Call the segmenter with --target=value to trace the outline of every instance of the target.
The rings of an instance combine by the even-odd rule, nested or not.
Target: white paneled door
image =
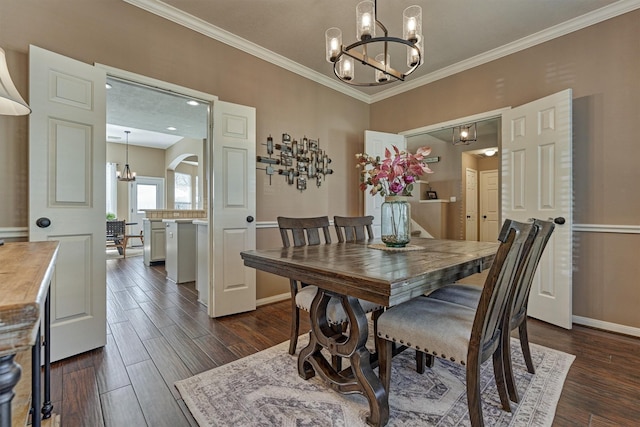
[[[499,219],[500,214],[499,195],[499,175],[498,170],[488,170],[484,171],[480,171],[480,236],[479,240],[488,242],[497,240],[500,228]]]
[[[239,252],[255,249],[256,245],[255,227],[256,204],[255,200],[256,182],[256,108],[238,105],[220,101],[214,101],[214,114],[213,145],[209,164],[213,166],[210,171],[211,205],[209,218],[214,218],[209,224],[210,269],[209,278],[214,280],[209,295],[209,316],[216,317],[253,310],[256,308],[256,276],[255,269],[244,266]]]
[[[529,218],[552,219],[557,224],[539,265],[529,299],[528,315],[568,329],[572,327],[572,207],[573,203],[572,178],[572,91],[569,89],[509,110],[502,115],[502,181],[503,185],[502,204],[503,219],[508,218],[526,222]]]
[[[365,153],[374,157],[378,156],[384,158],[386,148],[392,149],[394,145],[400,150],[406,150],[406,137],[402,135],[379,132],[366,130],[364,136],[364,145]],[[374,236],[381,237],[381,206],[385,199],[378,195],[372,196],[367,189],[364,195],[364,215],[370,215],[374,216],[373,227]]]
[[[106,130],[105,71],[89,65],[30,45],[30,105],[33,111],[29,121],[29,241],[57,240],[61,243],[51,287],[51,359],[55,361],[106,345],[106,300],[105,223],[106,199],[105,186]]]

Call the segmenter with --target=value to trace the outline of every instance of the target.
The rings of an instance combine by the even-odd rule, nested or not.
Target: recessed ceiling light
[[[177,129],[176,127],[170,126],[165,129],[172,131],[176,131]]]
[[[187,101],[187,104],[193,106],[197,106],[200,104],[196,101],[194,100],[191,100]]]
[[[112,87],[113,86],[109,83],[106,83],[105,85],[106,89],[111,89]]]

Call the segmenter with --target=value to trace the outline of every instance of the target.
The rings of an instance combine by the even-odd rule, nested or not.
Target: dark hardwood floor
[[[145,267],[141,257],[107,260],[108,335],[106,347],[55,363],[52,367],[52,398],[55,412],[60,414],[62,427],[135,426],[197,426],[173,385],[175,381],[224,364],[270,347],[288,339],[290,316],[290,302],[285,301],[261,307],[252,312],[211,320],[206,313],[206,308],[197,302],[194,284],[177,285],[165,279],[164,265]],[[530,341],[573,354],[577,356],[568,375],[558,406],[554,426],[637,426],[640,419],[640,339],[617,335],[579,326],[569,331],[532,320],[530,324]],[[308,320],[303,316],[301,330],[308,329]]]

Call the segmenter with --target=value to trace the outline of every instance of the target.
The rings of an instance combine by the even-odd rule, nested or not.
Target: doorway
[[[406,136],[408,150],[413,151],[422,146],[429,146],[433,149],[430,155],[435,163],[428,164],[435,174],[429,175],[428,187],[438,194],[438,198],[446,200],[446,232],[442,238],[462,240],[477,240],[481,238],[482,215],[480,205],[484,195],[479,191],[482,187],[480,182],[481,172],[487,170],[497,170],[499,178],[500,170],[501,122],[502,109],[501,109],[408,131],[400,133]],[[456,126],[475,124],[477,131],[476,139],[467,145],[462,144],[456,145],[453,142]],[[469,183],[475,189],[473,194],[468,194],[467,184],[468,170],[475,178],[475,184]],[[500,220],[500,191],[494,193],[498,198],[498,223]]]

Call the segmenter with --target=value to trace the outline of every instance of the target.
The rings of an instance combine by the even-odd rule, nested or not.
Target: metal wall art
[[[304,191],[307,187],[307,180],[315,180],[316,186],[320,187],[326,176],[334,172],[329,167],[331,160],[324,150],[320,149],[319,140],[313,140],[303,136],[302,141],[292,140],[290,135],[285,133],[282,137],[282,144],[274,144],[271,134],[267,139],[266,145],[268,157],[262,156],[257,156],[257,162],[266,164],[266,168],[256,168],[267,172],[271,185],[271,176],[276,174],[284,176],[286,181],[290,185],[296,184],[297,190]],[[283,168],[275,169],[274,165],[279,165]]]

